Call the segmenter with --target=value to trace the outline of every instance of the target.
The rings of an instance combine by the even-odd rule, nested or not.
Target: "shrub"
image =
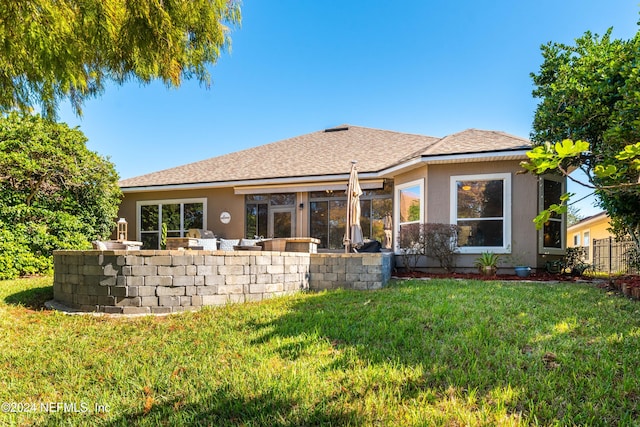
[[[421,224],[415,223],[413,224],[401,225],[399,236],[399,243],[400,251],[404,266],[408,272],[414,271],[416,267],[420,257],[424,255],[424,249],[425,249]]]
[[[570,248],[566,248],[566,253],[564,261],[564,272],[567,272],[574,276],[582,276],[586,270],[590,269],[591,267],[586,261],[586,252],[584,248],[580,247],[572,247]]]
[[[456,266],[455,261],[455,257],[458,251],[458,238],[459,226],[452,224],[433,223],[433,224],[425,223],[423,227],[424,243],[426,255],[437,260],[441,268],[450,273],[454,271]]]
[[[3,218],[10,218],[8,222],[0,220],[0,279],[10,279],[20,276],[51,273],[53,267],[52,254],[55,249],[88,249],[90,245],[85,236],[83,225],[77,217],[64,212],[55,212],[23,206],[0,209]]]
[[[17,224],[14,230],[10,230],[4,226],[0,226],[0,280],[11,279],[19,276],[50,273],[52,269],[52,260],[50,256],[35,253],[31,251],[29,239],[28,227],[23,224]]]
[[[122,193],[117,184],[118,176],[112,163],[86,147],[86,137],[77,129],[70,129],[67,125],[50,122],[37,115],[11,113],[0,118],[0,174],[3,178],[3,184],[0,188],[0,278],[11,278],[24,275],[50,272],[52,264],[51,253],[57,249],[82,249],[90,247],[89,242],[97,238],[104,238],[111,234]]]
[[[426,256],[435,259],[446,272],[452,272],[455,268],[455,256],[458,251],[458,234],[459,226],[451,224],[431,223],[420,224],[416,223],[401,226],[399,239],[401,255],[406,269],[410,272],[415,269],[421,256]]]

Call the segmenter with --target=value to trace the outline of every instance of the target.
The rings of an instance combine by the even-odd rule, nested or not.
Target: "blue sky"
[[[357,125],[440,137],[469,128],[503,131],[528,138],[535,109],[530,72],[537,72],[541,63],[540,45],[550,41],[570,43],[588,30],[601,35],[611,26],[615,38],[630,39],[638,30],[640,4],[629,0],[447,1],[370,1],[244,0],[242,26],[232,32],[232,47],[211,70],[212,84],[208,90],[194,81],[187,81],[178,89],[168,89],[159,81],[145,86],[133,81],[122,86],[109,86],[103,95],[84,104],[84,116],[78,119],[65,104],[60,111],[60,121],[79,127],[89,137],[88,147],[111,159],[123,179],[347,123]],[[579,205],[586,215],[599,211],[587,201]],[[585,194],[572,186],[569,190]]]

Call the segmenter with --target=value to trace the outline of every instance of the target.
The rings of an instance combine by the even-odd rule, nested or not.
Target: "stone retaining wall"
[[[130,314],[147,313],[166,313],[196,309],[203,306],[225,304],[229,302],[259,301],[263,299],[295,292],[309,288],[309,254],[303,253],[244,251],[240,252],[208,251],[163,251],[144,250],[136,251],[54,251],[54,299],[63,304],[80,310]]]
[[[337,288],[363,290],[381,289],[390,280],[394,255],[390,251],[381,253],[369,253],[347,254],[328,253],[312,254],[310,261],[310,288],[314,290],[337,289]]]
[[[54,299],[67,306],[83,311],[130,314],[165,313],[197,309],[203,306],[222,305],[231,302],[250,302],[310,289],[317,290],[341,288],[364,289],[378,289],[386,284],[391,274],[392,254],[315,254],[292,252],[250,251],[156,251],[152,250],[130,251],[121,250],[105,251],[54,251]]]

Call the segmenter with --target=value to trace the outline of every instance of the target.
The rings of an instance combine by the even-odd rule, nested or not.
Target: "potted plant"
[[[519,277],[528,277],[532,270],[530,266],[526,264],[524,260],[524,256],[515,254],[517,255],[511,255],[510,258],[511,263],[515,271],[515,274]]]
[[[518,277],[527,277],[529,276],[531,271],[531,267],[523,265],[515,265],[514,268],[515,272]]]
[[[480,273],[486,276],[491,276],[495,275],[497,271],[497,267],[499,260],[499,255],[492,252],[483,252],[474,262]]]

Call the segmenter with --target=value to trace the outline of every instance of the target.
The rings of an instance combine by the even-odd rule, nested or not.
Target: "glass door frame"
[[[269,237],[274,237],[274,214],[283,213],[290,213],[291,215],[290,236],[283,236],[286,237],[295,237],[296,223],[296,205],[290,206],[286,206],[270,206],[268,214],[268,233],[267,233]]]

